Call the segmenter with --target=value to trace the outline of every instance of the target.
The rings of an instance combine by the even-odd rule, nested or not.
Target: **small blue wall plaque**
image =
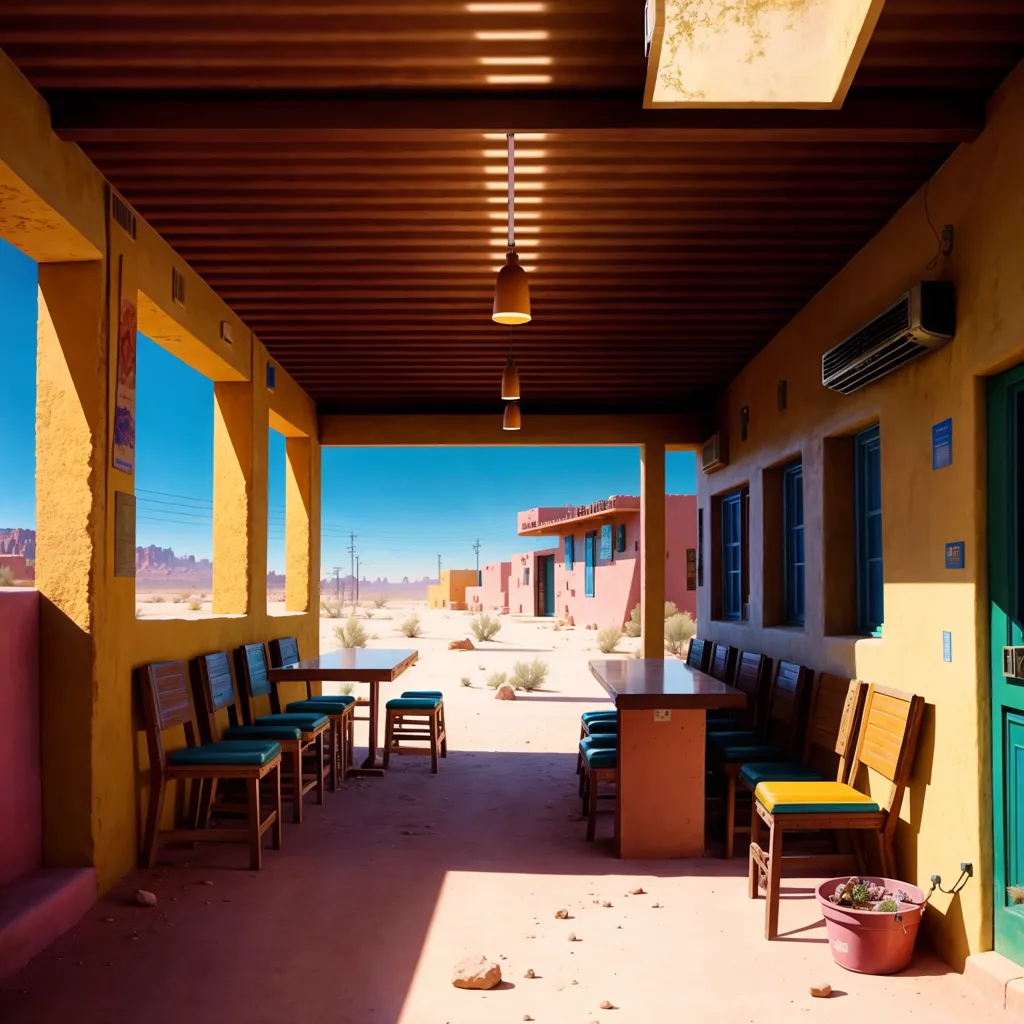
[[[964,569],[965,565],[965,542],[961,541],[957,542],[948,542],[945,546],[945,565],[946,569]]]
[[[951,646],[951,631],[943,631],[942,637],[943,653],[943,661],[949,663],[952,661]]]
[[[933,470],[941,469],[952,464],[952,418],[947,419],[934,425],[932,429],[933,461]]]

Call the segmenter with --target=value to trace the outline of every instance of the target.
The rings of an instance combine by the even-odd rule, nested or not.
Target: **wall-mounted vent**
[[[137,237],[137,223],[136,216],[120,196],[115,192],[111,191],[111,210],[113,219],[129,236],[134,241]]]
[[[955,290],[952,282],[930,281],[917,284],[891,307],[860,330],[822,356],[822,382],[824,386],[847,395],[892,372],[916,357],[941,346],[955,336]]]
[[[701,465],[704,472],[709,474],[728,465],[728,460],[724,436],[720,431],[703,444],[701,455]]]
[[[172,268],[172,300],[182,306],[185,306],[186,301],[185,280],[183,274],[176,268]]]

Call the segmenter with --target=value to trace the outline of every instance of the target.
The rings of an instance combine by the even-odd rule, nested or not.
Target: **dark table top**
[[[280,683],[294,680],[360,682],[392,681],[417,661],[418,654],[417,650],[400,650],[358,648],[342,649],[324,654],[319,657],[268,670],[269,679]]]
[[[677,709],[721,709],[746,707],[746,698],[743,693],[705,673],[692,669],[679,660],[625,658],[589,661],[590,671],[614,700],[618,710]]]

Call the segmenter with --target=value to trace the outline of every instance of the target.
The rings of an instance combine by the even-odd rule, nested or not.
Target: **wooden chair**
[[[154,868],[161,845],[169,841],[235,841],[249,844],[251,869],[258,870],[262,863],[262,838],[270,828],[274,850],[282,847],[281,783],[281,746],[278,742],[258,740],[199,744],[192,700],[184,666],[181,661],[149,664],[135,670],[142,698],[150,765],[150,798],[142,852],[143,866]],[[219,780],[244,781],[247,790],[246,823],[242,828],[210,827],[210,812],[213,790]],[[189,827],[162,831],[161,826],[167,783],[191,780]],[[167,753],[164,749],[162,732],[175,726],[183,726],[187,747]],[[270,783],[270,809],[263,814],[260,784],[266,778]]]
[[[716,643],[713,647],[712,653],[709,659],[709,670],[711,675],[720,681],[731,684],[735,669],[738,651],[735,647]]]
[[[408,691],[400,697],[388,700],[385,707],[386,715],[383,766],[388,769],[391,755],[430,755],[432,771],[435,775],[439,769],[438,756],[447,757],[447,744],[444,726],[443,700],[441,696],[408,695],[414,691]],[[423,741],[428,741],[428,746],[419,745]]]
[[[728,683],[745,694],[747,702],[743,710],[714,717],[708,716],[707,725],[708,734],[719,731],[750,730],[757,731],[761,726],[763,713],[767,704],[764,698],[771,672],[772,661],[765,656],[751,652],[741,652],[736,660],[735,672]]]
[[[754,791],[748,876],[748,896],[755,900],[762,888],[766,893],[765,938],[777,937],[780,882],[784,866],[802,874],[863,870],[865,859],[860,843],[856,841],[854,854],[822,854],[783,857],[784,833],[820,830],[849,830],[854,838],[863,830],[873,834],[882,875],[894,878],[896,871],[894,840],[904,792],[910,775],[924,704],[921,696],[872,685],[868,690],[856,750],[849,774],[850,783],[818,781],[759,782]],[[884,800],[876,801],[867,793],[869,768],[889,783]],[[769,831],[767,852],[761,845],[763,824]]]
[[[779,660],[771,686],[765,723],[762,731],[749,733],[721,732],[708,734],[708,750],[714,769],[726,777],[726,824],[725,857],[730,860],[734,853],[736,831],[746,831],[746,827],[736,828],[737,780],[745,763],[792,760],[797,748],[804,693],[811,674],[806,667]]]
[[[282,782],[292,804],[294,822],[301,823],[303,814],[303,799],[306,794],[315,790],[318,805],[323,805],[325,785],[332,766],[330,752],[325,746],[325,738],[330,738],[330,723],[325,714],[311,716],[307,713],[258,715],[255,706],[256,699],[267,697],[272,708],[276,702],[276,692],[267,678],[267,666],[264,645],[259,642],[238,647],[234,653],[236,675],[239,681],[239,692],[245,725],[282,726],[298,727],[302,732],[299,742],[285,741],[283,745],[289,755],[289,768],[284,774]]]
[[[355,698],[345,695],[315,695],[312,691],[312,681],[306,680],[306,700],[287,704],[287,711],[291,713],[313,713],[320,711],[331,719],[331,753],[333,768],[332,775],[344,781],[348,769],[354,766],[354,718]],[[292,637],[274,639],[269,642],[270,666],[277,668],[296,663],[300,660],[297,638]],[[275,685],[274,693],[275,707],[280,710],[280,698]],[[308,706],[313,704],[324,705],[319,709]]]
[[[691,639],[686,661],[687,666],[702,672],[707,672],[709,668],[713,649],[712,643],[695,637]]]
[[[580,791],[582,799],[582,813],[587,817],[586,840],[591,843],[595,837],[598,800],[603,797],[614,795],[600,793],[600,785],[605,784],[618,785],[617,748],[608,743],[608,737],[595,736],[581,742],[583,767],[580,783]]]

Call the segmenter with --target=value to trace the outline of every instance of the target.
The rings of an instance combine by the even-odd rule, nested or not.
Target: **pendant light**
[[[509,325],[519,325],[531,321],[529,289],[526,271],[519,265],[519,259],[515,250],[514,227],[514,133],[508,133],[508,248],[505,265],[500,269],[495,286],[492,319],[496,322]]]
[[[509,431],[521,429],[521,415],[519,407],[516,402],[508,402],[505,407],[503,418],[503,430]]]
[[[501,398],[505,401],[518,401],[520,397],[520,391],[519,372],[514,359],[512,345],[512,327],[509,325],[509,350],[506,364],[503,370],[501,385]]]

